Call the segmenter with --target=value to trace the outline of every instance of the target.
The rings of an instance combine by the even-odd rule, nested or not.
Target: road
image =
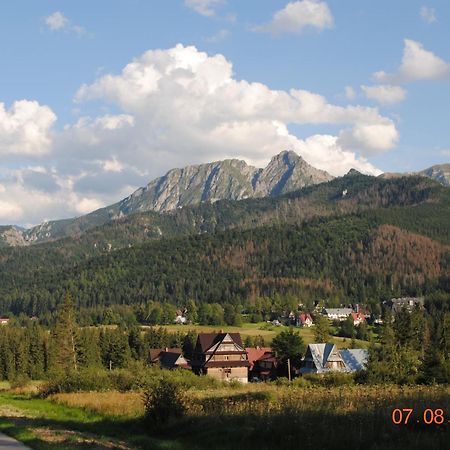
[[[0,450],[31,450],[31,449],[20,442],[10,437],[5,435],[2,433],[0,433]]]

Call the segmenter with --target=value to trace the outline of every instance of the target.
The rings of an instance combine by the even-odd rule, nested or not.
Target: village
[[[181,348],[155,348],[150,350],[149,363],[153,365],[159,364],[161,368],[169,370],[179,369],[190,370],[199,375],[208,375],[221,381],[246,383],[251,382],[272,381],[283,375],[289,379],[309,374],[324,374],[333,372],[352,373],[365,370],[369,356],[368,348],[353,348],[338,348],[333,342],[316,342],[308,344],[303,356],[293,354],[292,360],[280,355],[270,346],[247,347],[243,341],[240,333],[221,330],[217,332],[199,333],[192,358],[185,357]],[[382,324],[382,319],[371,314],[363,307],[356,305],[355,307],[327,308],[317,308],[314,315],[317,319],[328,321],[330,325],[347,321],[355,327],[364,326],[368,320],[377,325]],[[295,313],[291,311],[284,316],[268,322],[273,326],[278,327],[288,326],[302,328],[316,327],[312,314],[305,312]],[[416,308],[423,308],[423,298],[404,297],[392,299],[383,305],[392,313],[403,310],[410,313]],[[185,315],[187,311],[178,310],[175,322],[184,325],[187,321]]]

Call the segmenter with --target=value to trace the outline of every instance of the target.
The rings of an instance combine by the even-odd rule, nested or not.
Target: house
[[[365,349],[345,349],[339,350],[333,343],[319,343],[317,344],[309,344],[301,365],[300,374],[311,373],[315,373],[319,374],[337,371],[340,372],[354,372],[365,369],[368,358],[368,351]]]
[[[353,311],[351,308],[323,308],[322,313],[324,315],[329,319],[332,320],[338,320],[342,321],[344,320],[349,316],[350,316]]]
[[[174,321],[175,324],[186,324],[187,322],[187,316],[186,318],[187,309],[185,308],[183,309],[178,309],[176,312],[176,317]]]
[[[0,325],[7,325],[9,323],[10,319],[10,318],[2,316],[0,318]]]
[[[391,309],[392,313],[396,313],[402,311],[400,310],[405,310],[411,313],[415,308],[423,309],[425,300],[424,297],[404,297],[400,298],[394,298],[390,300],[383,302],[385,305]]]
[[[358,326],[362,323],[367,321],[366,320],[365,315],[361,312],[353,312],[352,311],[351,316],[353,320],[354,326]]]
[[[296,322],[296,326],[303,327],[310,327],[313,325],[313,321],[311,315],[308,313],[301,313],[297,318]]]
[[[154,364],[160,363],[161,367],[170,370],[179,368],[186,369],[190,369],[189,363],[184,357],[180,348],[166,348],[162,349],[150,349],[149,354],[149,363]]]
[[[248,383],[248,370],[250,366],[247,353],[242,343],[241,337],[239,333],[199,333],[191,364],[193,371],[198,374],[206,374],[214,377],[219,380],[226,381],[236,380],[244,383]]]
[[[271,347],[257,347],[253,348],[246,348],[249,364],[249,381],[262,380],[270,380],[275,379],[277,374],[278,361]]]

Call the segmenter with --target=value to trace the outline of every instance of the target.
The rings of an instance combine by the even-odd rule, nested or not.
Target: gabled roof
[[[316,368],[315,372],[320,373],[328,372],[336,370],[325,367],[327,362],[336,362],[340,361],[344,363],[345,367],[346,368],[340,371],[351,372],[364,370],[366,366],[368,358],[368,351],[365,349],[346,349],[338,350],[334,344],[330,343],[321,343],[317,344],[309,344],[304,360],[312,359]],[[307,368],[302,372],[307,372],[312,371]]]
[[[321,343],[317,344],[309,344],[306,355],[311,357],[318,371],[322,371],[326,370],[326,363],[329,361],[335,361],[341,359],[337,356],[336,358],[337,350],[335,345],[331,343]]]
[[[163,351],[160,357],[160,362],[163,367],[168,368],[184,367],[188,367],[188,363],[187,361],[181,353],[167,351],[169,352]]]
[[[354,311],[350,308],[324,308],[326,314],[329,315],[349,315]]]
[[[163,352],[168,352],[175,353],[180,355],[183,353],[182,352],[181,348],[153,348],[149,350],[149,358],[151,362],[157,362]]]
[[[198,341],[200,344],[200,350],[204,353],[211,349],[214,345],[223,341],[228,338],[232,340],[236,344],[243,349],[240,333],[221,333],[200,333],[198,336]]]
[[[340,354],[345,363],[346,367],[349,371],[354,371],[365,370],[369,355],[367,349],[344,349],[340,350]]]
[[[308,313],[303,313],[299,315],[299,320],[300,318],[301,323],[305,323],[308,319],[312,322],[313,321],[311,315]]]
[[[262,358],[267,354],[272,354],[272,348],[268,347],[252,347],[248,348],[244,348],[247,352],[249,362],[251,367],[253,366],[256,361]]]

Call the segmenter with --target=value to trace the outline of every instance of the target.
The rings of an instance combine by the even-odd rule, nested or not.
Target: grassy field
[[[215,326],[193,325],[169,325],[157,326],[165,329],[170,333],[194,331],[197,333],[206,332],[217,332],[221,330],[228,332],[233,332],[240,333],[243,339],[247,336],[255,337],[256,336],[262,336],[267,344],[269,345],[273,338],[282,331],[289,328],[285,326],[267,326],[270,324],[263,322],[258,323],[244,323],[241,327],[231,326]],[[314,327],[308,328],[307,327],[301,328],[294,327],[294,329],[299,332],[306,344],[315,342],[314,335]],[[329,341],[334,343],[340,348],[349,347],[352,339],[332,336]],[[357,346],[361,348],[367,348],[369,344],[368,342],[360,340],[355,340]]]
[[[306,387],[294,382],[291,386],[261,383],[232,387],[222,387],[201,390],[190,388],[183,390],[183,400],[188,406],[183,416],[158,427],[147,425],[142,421],[143,410],[142,393],[99,392],[58,394],[46,399],[8,393],[0,393],[0,430],[17,437],[35,449],[162,449],[230,449],[239,448],[282,449],[397,449],[411,449],[446,448],[449,439],[450,401],[450,387],[345,386],[328,388],[315,386]],[[407,425],[393,425],[391,417],[393,408],[412,408],[413,412]],[[424,424],[423,413],[426,409],[436,410],[441,408],[446,416],[444,424]]]

